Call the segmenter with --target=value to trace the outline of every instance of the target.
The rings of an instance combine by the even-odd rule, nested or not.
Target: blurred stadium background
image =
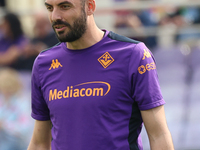
[[[200,150],[200,68],[200,0],[96,0],[97,8],[95,15],[96,22],[100,28],[108,29],[120,34],[136,39],[144,41],[153,53],[157,63],[157,69],[163,95],[166,102],[165,108],[168,125],[171,132],[176,150]],[[33,16],[38,12],[43,13],[44,7],[44,0],[0,0],[0,18],[2,18],[4,14],[4,10],[8,10],[18,15],[22,24],[23,31],[28,38],[33,39],[35,35],[34,28],[36,21]],[[19,79],[22,84],[22,95],[25,95],[26,100],[30,102],[30,85],[31,69],[19,69],[13,68],[19,73]],[[3,98],[0,86],[0,131],[3,120]],[[142,130],[142,137],[144,146],[144,150],[149,150],[149,145],[145,129]],[[33,126],[31,124],[28,132],[27,133],[29,140]],[[3,65],[0,64],[0,71],[9,66]],[[2,143],[1,139],[5,138],[0,135],[0,146]],[[26,111],[30,116],[30,109]],[[34,122],[31,118],[30,122]]]

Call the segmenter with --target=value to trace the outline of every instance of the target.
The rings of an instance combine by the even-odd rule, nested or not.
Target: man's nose
[[[55,9],[54,9],[51,14],[51,20],[54,21],[61,20],[62,18],[60,12],[59,14],[59,10]]]

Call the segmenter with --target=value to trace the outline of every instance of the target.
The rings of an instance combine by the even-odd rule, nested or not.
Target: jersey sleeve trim
[[[140,105],[139,108],[141,110],[146,110],[154,108],[165,104],[165,103],[164,99],[162,99],[160,100],[150,104],[144,105]]]
[[[50,117],[49,116],[45,116],[37,115],[32,112],[31,115],[32,118],[37,120],[44,121],[50,120]]]

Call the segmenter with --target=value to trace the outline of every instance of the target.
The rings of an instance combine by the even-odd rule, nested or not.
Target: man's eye
[[[53,8],[49,6],[46,7],[48,11],[52,11]]]
[[[70,6],[68,5],[62,5],[61,8],[64,9],[69,9]]]

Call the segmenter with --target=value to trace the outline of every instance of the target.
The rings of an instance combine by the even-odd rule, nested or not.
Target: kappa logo
[[[103,54],[98,60],[103,67],[106,68],[111,64],[115,61],[114,60],[111,55],[107,52]]]
[[[59,61],[58,63],[58,59],[54,60],[53,58],[51,66],[49,69],[49,70],[54,69],[61,67],[63,67]]]
[[[143,60],[146,58],[150,58],[151,56],[150,52],[148,50],[144,49],[144,55],[142,59]]]

